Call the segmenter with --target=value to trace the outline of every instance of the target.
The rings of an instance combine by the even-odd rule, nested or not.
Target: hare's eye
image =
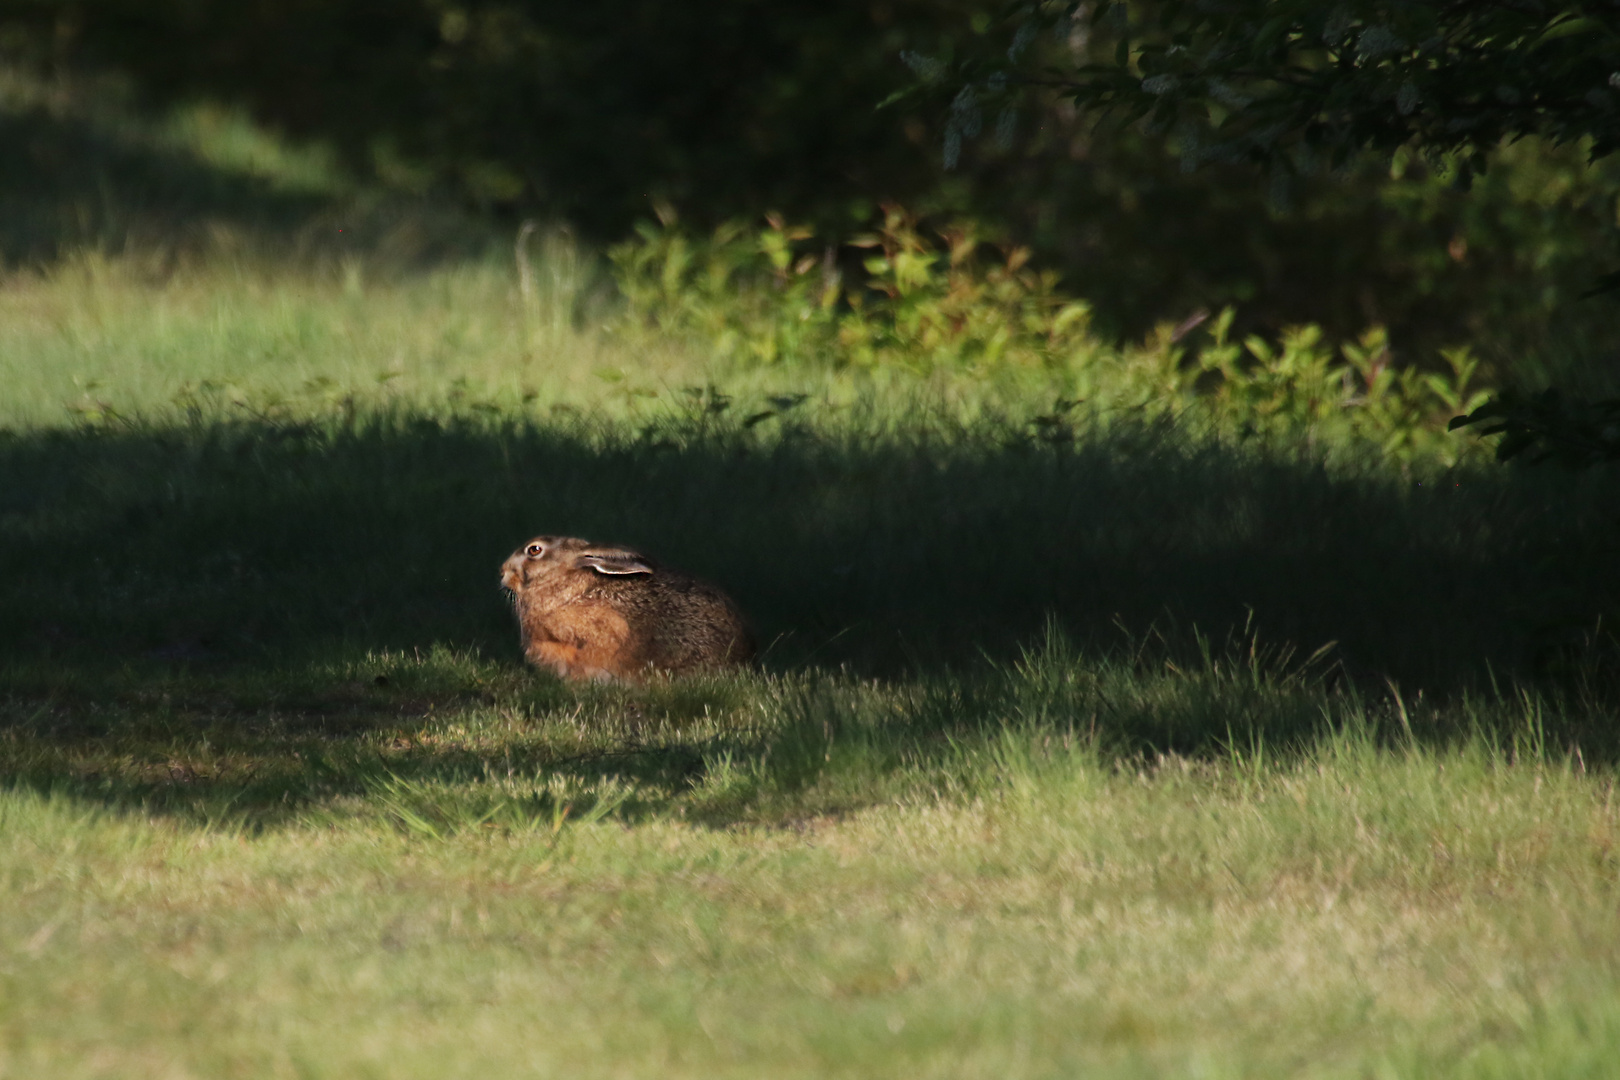
[[[545,549],[543,545],[538,543],[530,543],[525,550],[528,557],[538,557],[542,555]]]

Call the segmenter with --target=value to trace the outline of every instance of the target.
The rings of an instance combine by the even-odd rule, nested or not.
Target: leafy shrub
[[[812,254],[795,254],[794,245],[813,238],[809,228],[787,226],[774,216],[766,229],[750,231],[740,223],[724,223],[706,240],[696,240],[675,226],[673,216],[664,211],[662,228],[643,222],[636,227],[638,238],[619,245],[610,251],[620,289],[637,319],[665,332],[702,339],[722,357],[753,362],[800,361],[827,356],[836,339],[836,306],[840,294],[835,270],[812,276],[809,271],[821,265]]]
[[[1285,436],[1296,433],[1371,441],[1386,453],[1402,458],[1425,454],[1453,462],[1463,450],[1441,430],[1449,418],[1480,406],[1489,393],[1475,384],[1479,364],[1466,349],[1446,350],[1442,355],[1446,368],[1438,372],[1394,365],[1383,328],[1369,329],[1357,343],[1345,343],[1336,350],[1326,346],[1317,326],[1295,327],[1274,344],[1252,336],[1239,345],[1225,339],[1232,312],[1228,308],[1216,322],[1212,343],[1197,356],[1199,370],[1221,375],[1216,388],[1198,398],[1199,404],[1233,426]]]
[[[899,207],[888,207],[880,227],[843,247],[819,242],[812,229],[771,215],[762,229],[729,222],[702,240],[683,231],[667,211],[660,226],[648,224],[610,253],[632,323],[690,339],[724,361],[745,365],[823,365],[929,373],[944,370],[992,377],[1038,371],[1064,388],[1052,412],[1034,421],[1043,438],[1063,438],[1082,402],[1090,413],[1124,410],[1202,419],[1244,437],[1331,439],[1370,443],[1404,461],[1419,456],[1451,462],[1467,449],[1444,433],[1448,418],[1479,407],[1488,395],[1476,382],[1480,365],[1466,350],[1445,350],[1439,370],[1397,366],[1381,327],[1335,349],[1315,325],[1291,329],[1274,342],[1253,335],[1232,341],[1233,309],[1158,329],[1142,346],[1115,349],[1092,334],[1090,306],[1059,291],[1056,273],[1031,266],[1027,248],[986,246],[971,223],[956,223],[931,234]]]

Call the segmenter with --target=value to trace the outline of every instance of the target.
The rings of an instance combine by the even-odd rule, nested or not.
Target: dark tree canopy
[[[1484,153],[1504,141],[1535,134],[1554,144],[1587,140],[1594,160],[1620,149],[1620,4],[1609,0],[1122,0],[1040,1],[1009,6],[996,52],[979,49],[960,65],[967,82],[955,108],[959,126],[975,124],[968,104],[1038,86],[1054,89],[1088,111],[1135,122],[1174,139],[1184,163],[1247,162],[1309,173],[1343,165],[1366,150],[1387,155],[1402,146],[1416,146],[1433,155],[1461,155],[1465,173],[1484,164]]]
[[[552,0],[12,0],[0,5],[0,47],[9,33],[44,60],[125,72],[154,101],[207,97],[242,103],[259,119],[294,135],[331,141],[361,172],[374,168],[485,203],[557,214],[595,231],[616,235],[663,197],[697,217],[838,206],[854,198],[910,198],[933,181],[937,167],[902,117],[874,106],[908,77],[897,53],[936,20],[960,20],[962,0],[700,0],[691,4],[638,0],[607,4]]]

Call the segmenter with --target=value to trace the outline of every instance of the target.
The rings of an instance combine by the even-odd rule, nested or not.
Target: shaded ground
[[[725,585],[757,620],[770,669],[814,663],[876,674],[1018,654],[1052,619],[1082,645],[1112,644],[1153,627],[1180,644],[1250,626],[1263,642],[1308,653],[1332,641],[1354,671],[1441,693],[1484,680],[1553,674],[1560,650],[1615,609],[1620,569],[1613,557],[1615,477],[1538,472],[1461,473],[1427,483],[1331,476],[1316,465],[1136,433],[1047,447],[1002,430],[906,435],[786,433],[780,438],[680,419],[632,433],[471,417],[457,422],[402,415],[333,425],[236,423],[6,434],[0,445],[1,640],[10,656],[82,662],[247,662],[440,647],[516,659],[515,633],[496,586],[495,566],[523,539],[542,530],[635,544]]]
[[[398,267],[440,261],[482,251],[499,231],[443,202],[363,191],[320,155],[279,142],[235,114],[201,106],[160,117],[133,110],[115,85],[94,81],[47,83],[0,64],[0,265],[47,265],[65,253],[87,247],[106,252],[137,251],[154,257],[153,272],[161,277],[171,260],[200,252],[249,250],[298,258],[337,257],[356,252],[381,254]]]
[[[770,437],[703,416],[631,430],[470,417],[448,421],[407,414],[315,424],[253,422],[10,433],[0,443],[0,694],[8,776],[31,785],[209,815],[250,807],[258,817],[357,792],[389,776],[456,784],[494,768],[637,784],[654,803],[677,798],[725,753],[819,776],[838,732],[862,731],[861,752],[889,762],[942,751],[955,736],[1014,721],[1100,738],[1126,753],[1215,750],[1252,741],[1294,745],[1357,717],[1444,742],[1492,720],[1523,686],[1557,704],[1534,735],[1538,744],[1605,759],[1613,748],[1614,653],[1600,620],[1616,609],[1615,476],[1502,470],[1413,483],[1332,475],[1313,465],[1141,431],[1048,445],[999,427],[904,435],[798,430]],[[523,667],[495,568],[514,546],[539,531],[633,543],[727,586],[760,626],[767,678],[579,694]]]

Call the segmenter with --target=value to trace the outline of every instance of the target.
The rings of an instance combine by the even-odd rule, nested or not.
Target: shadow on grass
[[[1014,661],[1053,628],[1083,657],[1107,654],[1120,670],[1163,679],[1200,667],[1212,639],[1231,656],[1257,641],[1280,669],[1326,645],[1344,683],[1433,701],[1520,684],[1587,696],[1584,641],[1620,604],[1620,562],[1614,556],[1616,476],[1504,470],[1420,482],[1331,474],[1313,463],[1193,443],[1160,430],[1118,431],[1051,447],[1004,429],[769,433],[677,418],[635,432],[588,425],[394,415],[327,424],[204,423],[0,435],[0,639],[6,781],[71,790],[119,805],[189,805],[202,816],[250,804],[258,815],[363,791],[380,776],[453,778],[503,768],[640,784],[676,795],[700,781],[717,753],[761,748],[742,734],[637,741],[634,702],[596,709],[600,724],[582,727],[575,692],[521,669],[512,620],[496,588],[496,565],[518,542],[542,530],[635,544],[725,585],[755,619],[778,678],[812,667],[941,696],[930,731],[1007,719],[1008,709],[976,706],[960,674]],[[1127,733],[1134,749],[1207,748],[1261,729],[1227,708],[1221,730],[1173,730],[1150,718]],[[458,710],[481,715],[491,734],[444,745],[442,718]],[[709,690],[673,707],[666,691],[660,716],[708,716]],[[1112,700],[1099,683],[1097,700],[1066,707],[1071,729]],[[1298,731],[1323,722],[1320,706],[1306,702]]]
[[[304,258],[369,253],[386,255],[386,265],[407,266],[478,254],[489,245],[492,229],[463,215],[411,200],[347,194],[222,166],[177,143],[152,136],[153,118],[128,115],[98,117],[88,108],[5,107],[0,101],[0,264],[46,265],[67,252],[88,247],[111,253],[133,248],[158,257],[149,269],[160,276],[187,252],[245,248],[258,252]]]
[[[402,817],[405,825],[438,819],[449,833],[457,823],[449,808],[466,811],[470,803],[500,807],[504,824],[536,824],[553,813],[585,813],[603,800],[603,789],[635,789],[635,803],[614,802],[619,816],[662,811],[704,776],[705,747],[738,743],[736,737],[689,741],[639,738],[620,724],[606,724],[584,737],[543,721],[500,739],[461,744],[440,735],[431,716],[398,711],[379,702],[379,708],[301,718],[276,715],[232,716],[178,709],[157,712],[113,707],[88,718],[62,710],[35,710],[5,718],[0,783],[193,822],[222,823],[258,829],[316,816],[377,816],[378,807],[366,804],[381,798],[383,817]],[[418,806],[416,819],[389,810],[403,804]]]
[[[776,438],[677,418],[629,432],[570,421],[548,424],[396,415],[330,425],[239,423],[0,434],[0,644],[9,656],[113,668],[128,663],[254,664],[444,647],[516,663],[516,633],[497,587],[496,566],[521,541],[541,530],[635,544],[726,586],[757,622],[769,669],[816,664],[878,675],[1018,654],[1052,619],[1083,648],[1115,643],[1153,627],[1175,644],[1250,624],[1264,643],[1310,652],[1332,640],[1354,671],[1438,693],[1488,676],[1530,677],[1550,671],[1562,630],[1590,629],[1620,594],[1620,560],[1614,559],[1616,477],[1505,470],[1419,482],[1332,476],[1318,466],[1132,431],[1053,447],[1018,441],[999,429],[904,435],[786,433]]]

